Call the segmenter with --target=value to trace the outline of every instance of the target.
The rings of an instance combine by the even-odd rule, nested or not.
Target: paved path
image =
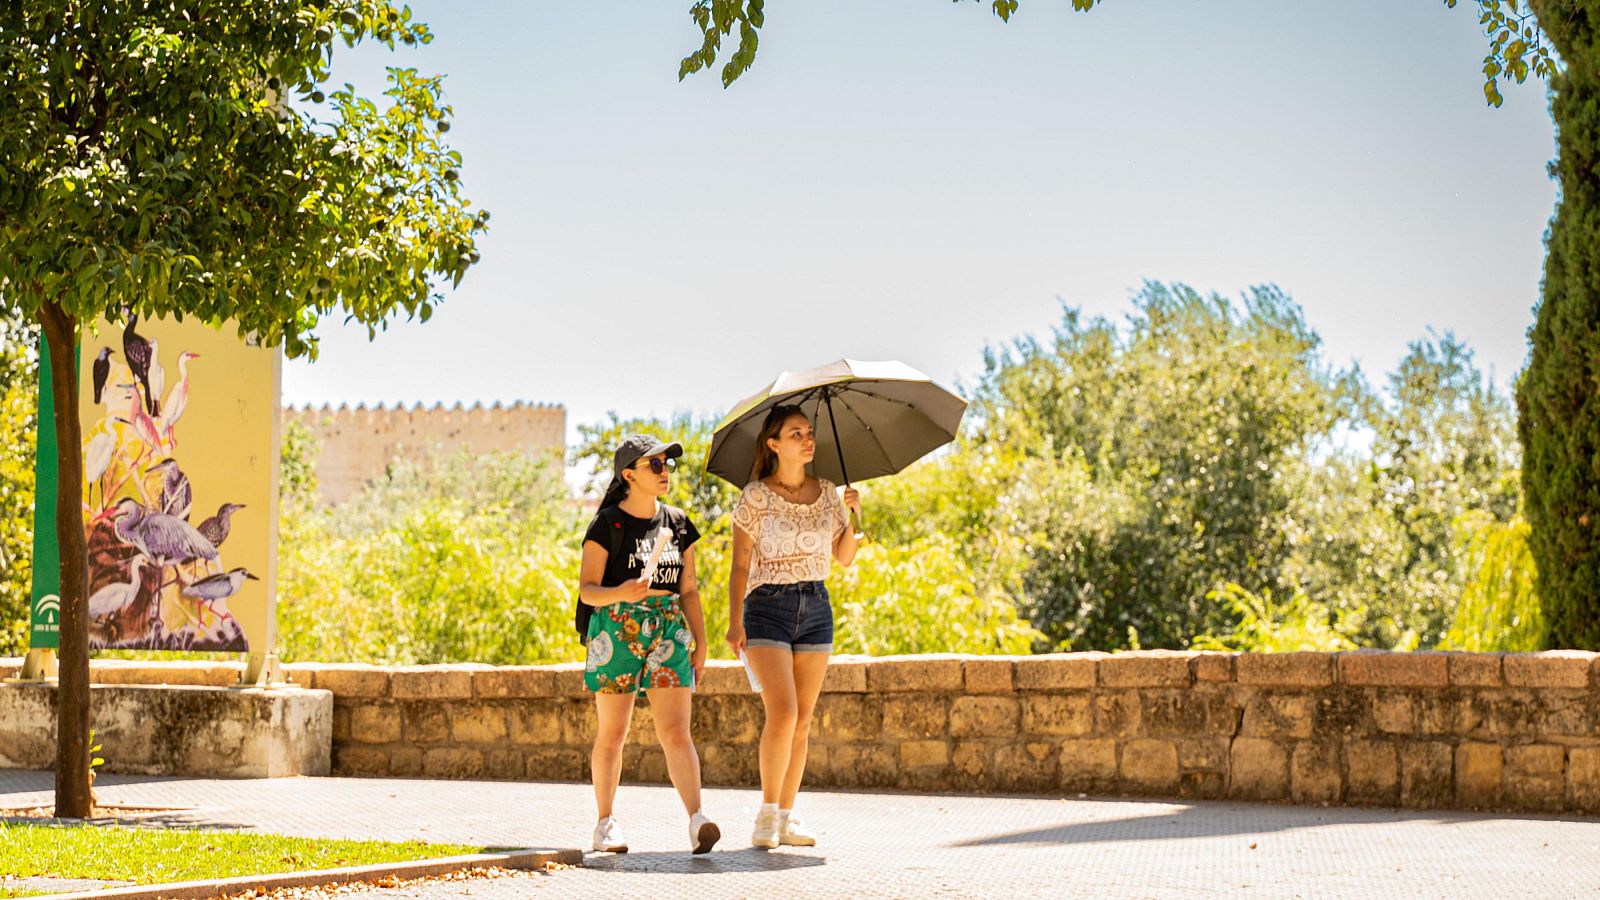
[[[709,789],[706,808],[724,828],[724,842],[710,856],[690,857],[683,817],[670,788],[624,785],[617,804],[633,853],[589,856],[584,869],[374,891],[377,897],[455,898],[732,896],[893,897],[1183,896],[1395,897],[1600,897],[1600,819],[1210,803],[1171,803],[1072,798],[812,792],[803,795],[800,812],[823,838],[814,850],[753,851],[747,841],[757,795],[747,790]],[[502,847],[587,847],[593,798],[587,785],[346,779],[202,780],[106,775],[96,789],[102,803],[186,808],[155,817],[154,823],[324,836],[469,842]],[[0,771],[0,807],[51,802],[49,773]]]

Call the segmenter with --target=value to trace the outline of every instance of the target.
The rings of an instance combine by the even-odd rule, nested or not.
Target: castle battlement
[[[510,451],[536,456],[565,452],[566,411],[562,405],[517,401],[506,405],[497,401],[491,404],[474,403],[394,405],[332,404],[283,407],[284,422],[302,422],[319,439],[322,449],[316,466],[321,495],[326,502],[337,503],[347,499],[369,480],[382,473],[392,458],[401,457],[419,460],[440,451],[448,453],[463,447],[479,452]]]

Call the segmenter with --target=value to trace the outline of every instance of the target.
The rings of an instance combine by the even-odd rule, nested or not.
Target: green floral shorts
[[[691,657],[695,645],[676,595],[648,597],[639,603],[619,603],[595,609],[588,631],[585,683],[589,691],[599,693],[631,693],[655,688],[694,687]]]

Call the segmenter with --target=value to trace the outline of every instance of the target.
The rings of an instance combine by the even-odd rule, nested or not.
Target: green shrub
[[[0,656],[18,656],[27,649],[27,628],[31,606],[32,541],[35,474],[34,455],[37,408],[37,382],[36,329],[0,307],[0,449],[0,520]]]
[[[835,652],[880,655],[946,652],[982,654],[1027,654],[1041,635],[1019,617],[1015,602],[996,589],[980,590],[961,550],[959,537],[935,532],[904,545],[869,543],[861,548],[852,567],[836,569],[828,582],[835,612]]]
[[[1482,512],[1465,514],[1457,520],[1457,546],[1467,573],[1467,584],[1443,644],[1444,648],[1469,651],[1534,651],[1544,647],[1546,622],[1535,589],[1537,572],[1529,543],[1530,526],[1520,515],[1508,522],[1499,522]]]
[[[1229,633],[1198,635],[1191,644],[1193,649],[1254,652],[1331,651],[1355,649],[1355,645],[1345,634],[1337,617],[1324,605],[1316,602],[1300,590],[1294,590],[1287,602],[1277,602],[1269,589],[1256,594],[1235,583],[1229,583],[1209,597],[1237,616],[1237,622]]]
[[[461,454],[428,465],[396,460],[383,477],[346,504],[322,511],[307,503],[285,503],[280,544],[279,623],[283,657],[287,660],[340,660],[387,664],[412,664],[471,661],[493,664],[527,664],[567,661],[581,657],[581,645],[571,623],[577,583],[579,512],[566,497],[560,468],[551,461],[531,461],[513,454]]]

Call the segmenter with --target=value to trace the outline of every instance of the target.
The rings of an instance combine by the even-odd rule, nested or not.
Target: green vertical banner
[[[39,342],[39,396],[37,421],[35,503],[33,543],[32,598],[28,646],[33,649],[58,649],[61,612],[59,554],[56,533],[58,481],[57,453],[50,355],[47,343],[41,335]]]

